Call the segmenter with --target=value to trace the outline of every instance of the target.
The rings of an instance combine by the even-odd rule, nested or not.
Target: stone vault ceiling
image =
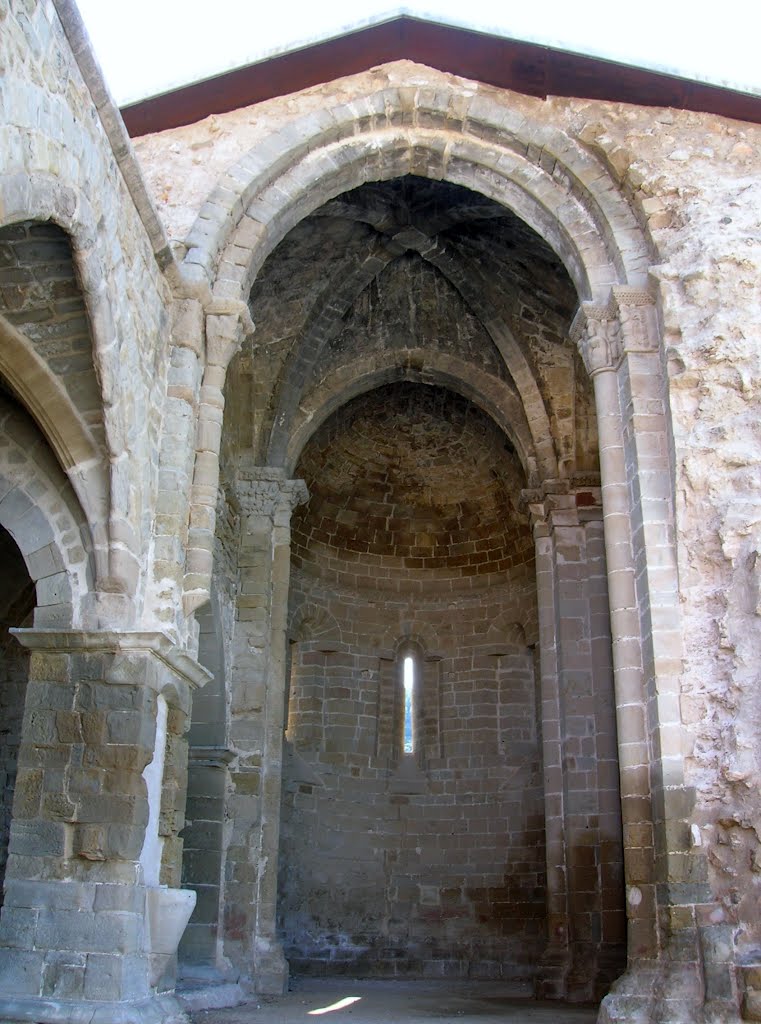
[[[590,469],[591,390],[567,335],[578,301],[564,266],[548,244],[506,208],[460,186],[410,176],[386,182],[367,183],[328,202],[291,231],[268,259],[251,290],[250,304],[256,330],[251,347],[240,355],[229,387],[226,432],[230,443],[253,447],[260,461],[292,470],[314,429],[345,402],[380,385],[402,380],[450,387],[478,405],[502,428],[520,459],[528,485],[557,472],[558,463],[568,472]]]
[[[296,473],[307,482],[311,500],[295,512],[292,524],[293,567],[355,589],[367,586],[375,589],[424,586],[429,594],[437,581],[472,586],[533,572],[533,541],[526,517],[517,510],[522,482],[521,468],[502,431],[472,403],[446,389],[410,383],[383,386],[350,402],[325,422],[304,451]]]

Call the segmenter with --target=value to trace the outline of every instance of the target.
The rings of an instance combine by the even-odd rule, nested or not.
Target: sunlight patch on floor
[[[361,996],[347,996],[328,1006],[312,1010],[308,1012],[308,1015],[322,1015],[334,1011],[343,1009],[361,1000]]]

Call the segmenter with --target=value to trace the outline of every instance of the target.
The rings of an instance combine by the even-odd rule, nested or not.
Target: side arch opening
[[[29,652],[18,644],[10,632],[13,628],[32,626],[35,603],[35,588],[19,549],[7,530],[0,527],[0,563],[3,567],[0,583],[0,908],[3,903],[3,884],[7,859],[17,774],[18,754],[22,733],[22,727],[28,677]]]

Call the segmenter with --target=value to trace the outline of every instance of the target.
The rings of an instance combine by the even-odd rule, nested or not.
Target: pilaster
[[[623,966],[622,860],[618,786],[615,774],[615,725],[613,710],[610,635],[599,607],[607,602],[604,555],[599,540],[601,533],[599,488],[594,481],[574,486],[563,480],[548,483],[542,492],[524,496],[530,509],[536,543],[539,617],[547,852],[549,942],[538,971],[537,994],[544,997],[583,1000],[597,998]]]
[[[283,473],[240,462],[236,493],[241,515],[238,593],[231,673],[230,742],[236,757],[231,767],[232,794],[229,801],[229,817],[234,823],[232,841],[227,853],[229,879],[226,888],[225,950],[245,974],[252,970],[256,990],[263,992],[283,992],[289,971],[276,935],[277,875],[286,675],[286,629],[290,560],[290,521],[293,508],[308,498],[303,481],[285,479]]]
[[[177,1013],[173,992],[177,944],[193,907],[193,894],[179,889],[187,768],[186,732],[193,689],[207,681],[207,672],[162,633],[32,630],[14,630],[18,640],[32,651],[6,876],[6,896],[0,920],[0,1019],[38,1022],[163,1020]]]
[[[627,893],[629,970],[602,1004],[601,1021],[626,1020],[644,1012],[663,1022],[697,1019],[703,1005],[735,1006],[734,973],[723,951],[717,964],[713,954],[728,947],[723,910],[713,905],[703,856],[691,847],[689,821],[692,799],[684,781],[679,693],[681,649],[672,491],[671,452],[666,388],[656,309],[649,292],[617,285],[606,307],[583,304],[572,331],[594,384],[600,442],[602,489],[614,659]],[[702,938],[702,930],[713,917],[715,934]]]

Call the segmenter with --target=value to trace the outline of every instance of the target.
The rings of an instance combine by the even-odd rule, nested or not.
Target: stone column
[[[230,300],[214,299],[206,308],[205,330],[206,338],[206,359],[200,393],[196,442],[196,455],[191,492],[183,602],[184,613],[188,616],[209,599],[212,569],[222,427],[224,410],[224,387],[228,365],[247,337],[253,333],[254,326],[246,303]]]
[[[609,628],[600,619],[600,575],[603,579],[602,599],[608,599],[604,589],[604,557],[594,539],[599,530],[599,488],[592,484],[579,488],[557,481],[547,485],[542,500],[530,501],[537,552],[547,851],[549,943],[538,972],[537,992],[546,997],[579,1000],[597,999],[623,965],[621,847],[618,788],[615,781],[615,723],[613,718],[612,665]]]
[[[6,896],[0,920],[0,1020],[83,1023],[96,1019],[117,1022],[160,1021],[174,1016],[179,1009],[172,995],[176,947],[193,906],[192,894],[179,889],[187,766],[186,732],[192,690],[207,681],[208,673],[163,634],[37,630],[13,631],[31,654],[6,880]]]
[[[681,646],[666,381],[654,304],[649,293],[616,286],[607,307],[584,304],[574,328],[587,369],[593,379],[599,431],[605,534],[614,658],[627,891],[629,970],[602,1005],[601,1021],[629,1020],[633,1014],[646,1012],[661,1021],[696,1019],[705,1000],[730,1007],[735,999],[733,970],[726,952],[731,943],[723,910],[712,902],[704,857],[691,847],[689,821],[692,800],[684,782],[679,694]]]
[[[225,951],[260,992],[283,992],[289,971],[276,935],[277,875],[284,720],[287,610],[290,563],[290,521],[292,509],[308,498],[304,482],[285,479],[281,471],[263,469],[240,462],[236,494],[241,516],[238,592],[231,672],[230,743],[236,757],[230,767],[232,791],[228,805],[228,817],[233,823],[233,833],[227,853],[228,877],[225,893]]]
[[[568,885],[566,869],[565,792],[563,781],[562,709],[558,657],[558,619],[553,542],[541,494],[526,495],[532,522],[536,551],[537,593],[539,636],[542,746],[544,775],[546,862],[547,868],[547,920],[548,944],[537,971],[536,992],[539,998],[563,998],[570,963]]]
[[[623,437],[623,422],[617,372],[621,358],[620,327],[614,312],[606,307],[585,306],[580,346],[587,371],[593,379],[598,425],[605,541],[614,664],[628,924],[629,959],[653,966],[659,950],[659,940],[654,871],[654,840],[649,773],[649,748],[644,702],[645,685],[631,534],[629,484]]]

